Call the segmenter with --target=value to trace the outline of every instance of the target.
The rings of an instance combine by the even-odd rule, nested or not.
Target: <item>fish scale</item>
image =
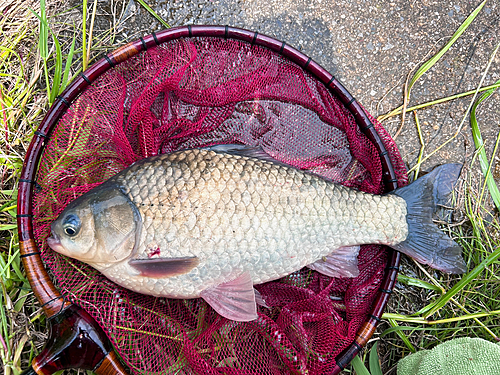
[[[56,251],[88,263],[121,286],[141,293],[172,298],[203,298],[220,314],[230,319],[246,321],[257,318],[256,302],[262,299],[252,286],[280,278],[307,266],[330,277],[355,277],[358,273],[357,256],[360,244],[386,244],[438,269],[448,272],[461,273],[466,269],[459,246],[432,223],[432,213],[437,205],[447,205],[461,168],[458,164],[443,165],[409,185],[383,196],[364,193],[330,182],[316,175],[287,166],[274,160],[258,149],[235,145],[223,145],[205,149],[180,151],[139,161],[70,203],[51,225],[52,236],[47,239],[48,245]]]
[[[188,298],[197,296],[203,287],[214,285],[244,271],[249,272],[255,285],[282,277],[324,257],[337,247],[365,243],[390,243],[396,238],[400,239],[406,236],[406,205],[403,199],[396,196],[377,197],[343,187],[306,172],[282,165],[252,158],[203,150],[190,150],[152,158],[147,163],[139,162],[115,178],[123,191],[139,210],[143,223],[137,258],[146,260],[153,249],[160,248],[159,257],[176,257],[197,256],[201,263],[189,273],[138,285],[135,280],[132,289],[152,294]]]

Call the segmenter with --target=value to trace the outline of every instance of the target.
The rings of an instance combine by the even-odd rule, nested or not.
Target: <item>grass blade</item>
[[[468,91],[456,94],[446,97],[423,103],[410,107],[406,108],[405,112],[407,113],[416,110],[429,107],[434,105],[444,103],[453,100],[472,95],[477,91],[475,90]],[[403,110],[403,106],[401,105],[395,109],[385,114],[376,118],[380,123],[388,118],[402,114]],[[483,92],[491,89],[500,87],[500,83],[495,83],[495,84],[482,87],[477,92]]]
[[[150,14],[154,17],[163,25],[167,28],[170,28],[170,25],[165,21],[143,0],[137,0]]]
[[[381,368],[377,350],[377,342],[375,342],[370,351],[369,360],[369,367],[371,374],[372,375],[383,375]]]
[[[440,297],[433,303],[429,305],[424,313],[426,318],[432,315],[442,308],[447,302],[464,288],[475,279],[489,266],[497,260],[500,256],[500,246],[496,250],[491,253],[478,265],[471,271],[467,274],[451,288],[444,294]]]
[[[396,333],[401,339],[405,344],[409,350],[413,353],[417,352],[416,351],[416,350],[408,338],[404,333],[403,331],[396,331]],[[388,321],[392,327],[399,327],[399,326],[396,321],[396,320],[389,318],[388,317]]]
[[[411,323],[426,324],[428,321],[422,317],[410,316],[400,314],[390,313],[385,313],[382,315],[382,319],[386,319],[396,321],[401,321],[407,323]]]
[[[59,41],[48,25],[47,20],[42,18],[42,17],[32,10],[30,10],[39,20],[41,25],[44,25],[45,29],[51,32],[54,43],[56,50],[56,62],[54,68],[53,86],[51,90],[48,75],[47,59],[44,59],[44,69],[47,87],[48,96],[49,100],[49,104],[53,103],[60,90],[62,71],[62,53]]]
[[[9,338],[9,322],[6,315],[5,308],[7,304],[7,295],[6,291],[5,286],[2,281],[1,285],[0,300],[0,307],[1,335],[5,338]],[[5,344],[5,353],[7,354],[7,358],[11,358],[11,349],[10,340],[6,340],[2,343]]]
[[[59,94],[66,88],[68,81],[69,73],[72,62],[72,61],[74,54],[74,50],[76,38],[76,34],[73,38],[72,44],[66,60],[65,68],[59,93]]]
[[[471,110],[470,119],[471,128],[475,146],[478,153],[480,165],[483,174],[490,193],[496,207],[500,210],[500,192],[490,172],[490,165],[487,159],[483,141],[476,117],[476,110],[479,105],[495,92],[496,88],[492,88],[484,93],[474,104]],[[500,85],[500,80],[495,83]]]
[[[42,59],[47,60],[48,56],[48,37],[47,22],[40,22],[39,31],[39,47],[40,55]],[[46,5],[45,0],[40,0],[40,18],[45,21],[47,20],[46,15]]]
[[[21,366],[20,368],[21,360],[21,355],[27,341],[28,341],[29,337],[27,334],[24,334],[19,341],[16,342],[16,347],[13,358],[13,364],[15,373],[21,373]]]
[[[426,146],[423,137],[420,125],[420,122],[417,113],[416,109],[414,112],[413,112],[419,138],[420,143],[421,145],[419,153],[417,160],[417,167],[414,173],[413,177],[413,181],[417,179],[419,174],[421,161],[423,156],[424,152]]]
[[[395,322],[400,321],[407,323],[415,323],[429,325],[436,325],[467,320],[500,315],[500,310],[493,310],[495,311],[473,313],[469,313],[458,316],[436,320],[427,320],[423,318],[417,317],[409,317],[404,315],[394,314],[386,313],[388,314],[383,314],[382,318],[387,318],[391,319]],[[383,332],[386,334],[393,332],[401,331],[403,327],[395,326]],[[410,329],[409,327],[404,327],[404,329]],[[411,327],[411,329],[417,329],[416,327]],[[424,326],[422,329],[426,329]]]
[[[433,325],[442,324],[446,323],[455,322],[471,319],[475,319],[483,317],[495,316],[500,314],[500,310],[496,310],[494,311],[479,313],[465,314],[457,317],[447,318],[434,321],[430,321],[426,324]]]
[[[86,50],[86,31],[87,11],[87,0],[83,0],[83,12],[82,33],[82,71],[86,71],[88,63],[88,58]]]
[[[442,293],[442,289],[435,285],[429,283],[422,280],[406,276],[402,274],[399,274],[397,280],[403,284],[411,286],[414,286],[425,289],[432,290]]]
[[[0,268],[0,277],[3,277],[5,272],[9,272],[10,270],[11,263],[15,261],[15,259],[19,254],[19,250],[17,250],[15,254],[11,256],[9,256],[9,260],[3,266],[1,270]]]
[[[412,87],[418,79],[434,65],[451,47],[455,42],[463,33],[469,26],[480,12],[484,6],[487,0],[484,0],[465,20],[456,31],[448,42],[437,54],[432,57],[421,66],[414,75],[410,81],[408,88],[408,97]]]
[[[403,128],[405,123],[406,111],[410,98],[411,89],[418,79],[430,69],[431,69],[438,60],[446,53],[472,22],[488,0],[484,0],[467,18],[460,26],[445,46],[436,54],[424,63],[417,71],[409,82],[407,80],[404,87],[404,98],[401,122],[401,125],[393,137],[394,141],[398,137]]]
[[[95,18],[97,5],[97,0],[95,0],[94,3],[91,19],[91,22],[89,32],[89,37],[87,49],[87,53],[86,55],[88,60],[90,59],[91,45],[92,47],[93,31]],[[85,48],[85,46],[82,47]]]
[[[8,230],[17,229],[17,224],[0,224],[0,230],[3,231]]]
[[[398,326],[396,327],[392,327],[385,330],[380,334],[380,338],[381,338],[390,334],[394,332],[400,331],[404,331],[406,330],[411,331],[412,334],[414,332],[412,331],[416,331],[431,330],[429,331],[437,330],[441,330],[445,328],[436,328],[420,327],[402,326]],[[457,328],[460,329],[462,328]]]
[[[454,140],[460,133],[465,122],[468,117],[470,111],[476,100],[479,91],[483,84],[485,78],[490,69],[491,65],[495,58],[497,52],[500,46],[500,42],[491,55],[487,65],[482,75],[479,83],[476,89],[472,99],[455,133],[444,142],[422,159],[420,163],[411,168],[408,172],[409,173],[413,171],[422,163],[428,159],[440,150],[445,146]]]
[[[355,371],[357,375],[370,375],[369,371],[368,370],[365,366],[361,359],[360,359],[358,355],[356,356],[355,356],[351,362],[351,364]]]
[[[43,61],[44,73],[46,85],[47,94],[48,98],[51,95],[47,63],[48,55],[48,36],[46,12],[46,7],[45,0],[41,0],[40,3],[40,15],[39,15],[31,9],[28,9],[40,20],[39,31],[39,43],[38,43],[40,55]]]
[[[61,81],[62,71],[62,54],[60,44],[56,36],[49,27],[49,30],[53,38],[56,49],[56,62],[54,67],[53,86],[51,91],[51,95],[49,97],[49,104],[52,104],[59,92],[60,85]]]

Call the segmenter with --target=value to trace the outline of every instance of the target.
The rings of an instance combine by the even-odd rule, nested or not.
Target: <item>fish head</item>
[[[94,250],[95,234],[94,219],[90,207],[77,207],[66,208],[61,214],[51,225],[51,235],[47,240],[47,244],[54,250],[64,255],[77,259],[85,261],[88,255],[89,257]]]
[[[47,239],[47,243],[54,251],[79,260],[94,266],[119,262],[133,255],[140,236],[142,222],[140,214],[135,206],[118,188],[102,188],[98,187],[71,202],[51,225],[51,236]]]

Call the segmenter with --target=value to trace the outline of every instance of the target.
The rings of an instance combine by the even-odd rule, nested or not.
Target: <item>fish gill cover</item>
[[[383,193],[382,170],[377,149],[359,129],[353,117],[340,101],[320,82],[295,64],[268,49],[240,41],[202,37],[175,40],[138,54],[105,73],[76,99],[56,127],[42,157],[38,173],[38,182],[41,188],[35,195],[35,233],[44,260],[56,279],[56,284],[67,298],[86,309],[106,331],[114,346],[134,373],[253,374],[326,373],[335,366],[335,358],[354,341],[356,333],[366,319],[383,278],[388,255],[382,246],[362,246],[359,258],[360,275],[352,279],[333,279],[306,268],[279,280],[256,286],[268,306],[258,308],[259,319],[249,322],[234,322],[219,316],[203,299],[179,300],[152,297],[135,293],[116,285],[89,266],[53,252],[44,241],[50,235],[50,224],[71,201],[136,161],[153,155],[182,149],[236,143],[260,147],[275,158],[302,169],[306,169],[344,185],[371,193]],[[406,183],[406,171],[395,144],[381,126],[371,117],[389,152],[400,184]]]

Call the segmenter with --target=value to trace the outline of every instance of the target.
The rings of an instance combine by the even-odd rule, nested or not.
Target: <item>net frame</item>
[[[111,68],[143,51],[166,42],[181,38],[202,37],[229,38],[243,41],[266,48],[290,60],[324,84],[345,106],[352,114],[361,131],[367,136],[379,152],[383,173],[383,180],[387,192],[398,188],[398,181],[388,151],[369,116],[355,99],[334,76],[309,57],[284,42],[252,31],[226,26],[198,26],[183,26],[166,30],[146,36],[128,44],[106,55],[86,71],[78,76],[56,100],[41,123],[28,149],[19,182],[18,211],[17,217],[21,256],[31,285],[36,296],[40,302],[47,317],[54,318],[71,307],[71,303],[65,299],[53,284],[43,264],[36,243],[33,230],[33,195],[36,188],[36,177],[38,165],[51,132],[74,100],[101,75]],[[332,373],[338,375],[366,344],[375,331],[396,281],[400,258],[400,252],[389,249],[388,260],[383,280],[374,304],[366,320],[357,333],[355,341],[341,354],[336,359],[336,365]]]

